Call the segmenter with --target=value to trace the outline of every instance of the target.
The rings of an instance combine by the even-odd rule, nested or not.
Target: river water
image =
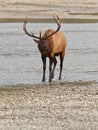
[[[0,23],[0,85],[6,85],[27,84],[41,84],[42,76],[42,62],[40,56],[40,54],[38,50],[37,45],[31,38],[24,34],[23,29],[23,23]],[[61,30],[65,35],[67,38],[67,42],[68,42],[64,64],[62,76],[62,81],[65,82],[86,81],[90,81],[94,80],[98,83],[98,23],[74,24],[65,24],[67,23],[63,24]],[[39,34],[39,30],[42,30],[43,33],[45,29],[52,28],[56,29],[56,25],[53,23],[32,23],[28,24],[28,30],[33,32],[37,35]],[[59,57],[56,59],[58,60],[58,64],[55,73],[55,77],[52,81],[58,81],[59,69]],[[49,78],[48,69],[48,64],[49,62],[47,58],[47,76],[46,74],[47,81],[45,82],[48,82],[48,76]]]

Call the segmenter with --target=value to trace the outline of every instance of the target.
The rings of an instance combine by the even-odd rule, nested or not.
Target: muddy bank
[[[60,130],[70,129],[77,130],[75,129],[81,130],[79,129],[87,130],[92,129],[97,130],[98,128],[98,84],[94,83],[96,81],[84,82],[79,81],[81,82],[71,83],[54,83],[51,85],[47,84],[30,86],[26,85],[25,86],[21,85],[14,87],[0,88],[0,129],[5,130],[12,129],[17,130],[21,129],[22,130],[28,130],[32,129],[39,130],[43,129],[44,130],[55,130],[53,129]]]

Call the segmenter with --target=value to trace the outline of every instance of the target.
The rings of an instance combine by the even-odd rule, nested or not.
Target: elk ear
[[[39,44],[39,40],[33,39],[37,44]]]

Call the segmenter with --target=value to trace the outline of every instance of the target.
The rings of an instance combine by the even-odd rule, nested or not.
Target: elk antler
[[[33,32],[29,33],[26,28],[27,22],[28,22],[27,17],[24,21],[23,28],[24,32],[29,36],[37,39],[41,39],[41,32],[39,37],[38,37],[33,34]]]
[[[53,33],[46,37],[49,38],[60,30],[61,26],[60,21],[60,17],[59,19],[58,15],[55,14],[55,17],[53,14],[54,19],[58,26],[58,27]]]
[[[29,33],[26,28],[27,22],[28,22],[27,18],[26,18],[23,25],[23,29],[25,33],[29,36],[40,40],[41,38],[41,30],[40,32],[40,36],[39,37],[34,35],[33,32]],[[46,37],[46,39],[49,38],[60,30],[61,26],[60,23],[60,19],[56,14],[55,16],[53,15],[55,22],[57,23],[58,27],[53,33]]]

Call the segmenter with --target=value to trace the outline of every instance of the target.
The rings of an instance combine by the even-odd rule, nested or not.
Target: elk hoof
[[[49,80],[49,83],[51,83],[51,77]]]
[[[46,80],[47,79],[42,79],[42,82],[45,82]]]
[[[52,80],[54,77],[54,75],[52,75],[51,78]]]
[[[59,77],[59,80],[61,80],[61,77]]]
[[[53,79],[55,74],[53,72],[51,75],[51,79]]]
[[[49,76],[49,82],[51,83],[52,76]]]

